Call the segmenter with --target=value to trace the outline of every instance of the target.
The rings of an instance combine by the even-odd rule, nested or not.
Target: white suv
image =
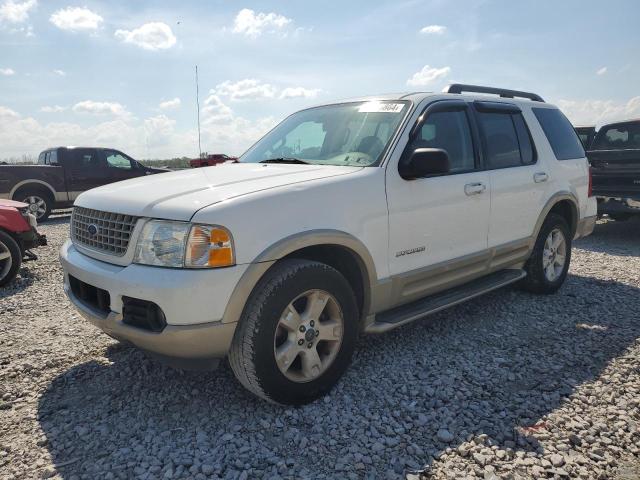
[[[418,93],[363,98],[306,109],[289,116],[248,150],[237,163],[171,173],[112,184],[85,192],[77,198],[71,222],[71,238],[61,249],[65,291],[80,313],[104,332],[184,368],[210,368],[226,355],[238,379],[246,388],[265,399],[282,404],[304,404],[327,392],[348,367],[358,333],[380,333],[513,282],[535,293],[554,293],[563,283],[569,266],[572,239],[592,233],[596,216],[596,200],[590,196],[589,168],[580,140],[563,114],[533,93],[454,84],[440,94]]]

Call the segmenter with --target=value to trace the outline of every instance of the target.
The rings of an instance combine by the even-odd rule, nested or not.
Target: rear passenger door
[[[96,149],[88,148],[71,148],[63,150],[65,171],[69,192],[69,200],[74,200],[82,192],[99,186],[104,183],[105,173],[104,162],[101,155],[99,155]]]
[[[519,107],[513,104],[494,102],[477,101],[473,104],[482,139],[485,167],[488,171],[491,187],[491,212],[488,237],[488,247],[494,247],[525,239],[531,236],[546,197],[544,184],[548,179],[548,173],[543,164],[539,162],[529,129]]]

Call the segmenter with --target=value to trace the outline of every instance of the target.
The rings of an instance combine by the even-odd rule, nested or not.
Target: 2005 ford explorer
[[[348,368],[358,334],[384,332],[513,282],[530,291],[543,294],[555,292],[565,279],[570,262],[572,239],[592,233],[596,217],[596,199],[590,196],[588,163],[580,141],[564,114],[532,93],[456,84],[439,94],[419,93],[363,98],[306,109],[291,115],[250,148],[236,163],[131,180],[89,191],[77,197],[71,221],[71,238],[61,249],[65,292],[83,316],[106,333],[183,367],[210,367],[226,355],[239,381],[254,394],[279,404],[302,404],[325,394]]]

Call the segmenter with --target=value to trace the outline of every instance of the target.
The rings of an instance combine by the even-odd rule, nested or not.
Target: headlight
[[[183,267],[192,268],[205,268],[232,266],[235,262],[231,234],[223,227],[207,225],[195,225],[188,223],[157,220],[151,220],[145,224],[137,244],[134,261],[136,263],[148,265],[179,268]]]

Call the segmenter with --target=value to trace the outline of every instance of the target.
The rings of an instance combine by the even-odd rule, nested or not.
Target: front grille
[[[122,256],[126,253],[132,232],[138,219],[137,217],[121,214],[106,212],[79,207],[74,207],[71,222],[71,233],[73,241],[83,246],[115,256]]]
[[[86,283],[70,275],[69,276],[69,283],[72,291],[76,298],[85,304],[97,310],[106,315],[110,312],[110,296],[109,292]]]

